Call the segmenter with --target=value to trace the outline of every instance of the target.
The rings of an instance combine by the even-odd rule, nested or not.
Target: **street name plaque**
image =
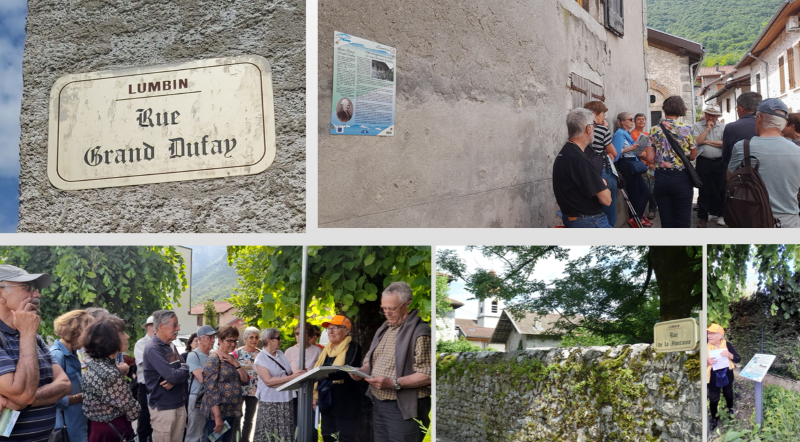
[[[654,345],[656,353],[668,352],[689,351],[698,350],[700,341],[699,336],[699,327],[696,319],[692,318],[668,321],[657,323],[654,327]]]
[[[271,69],[267,59],[257,56],[246,55],[155,66],[67,75],[58,79],[51,90],[49,115],[48,174],[51,183],[59,189],[75,190],[258,174],[267,169],[274,159],[276,150]]]

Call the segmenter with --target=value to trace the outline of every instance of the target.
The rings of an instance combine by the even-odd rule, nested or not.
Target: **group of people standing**
[[[554,163],[553,188],[565,228],[598,227],[613,228],[617,221],[616,197],[618,188],[624,188],[630,203],[627,223],[632,227],[638,227],[634,217],[639,216],[642,227],[651,227],[657,211],[662,227],[690,228],[694,188],[699,185],[697,215],[699,228],[707,227],[709,220],[725,226],[724,211],[727,178],[743,165],[745,140],[751,140],[749,147],[751,154],[759,160],[759,172],[769,193],[769,205],[782,227],[800,227],[798,196],[800,181],[800,114],[791,114],[781,99],[763,99],[757,92],[745,92],[737,98],[738,121],[726,125],[717,121],[722,113],[717,105],[706,106],[700,121],[691,125],[680,122],[687,112],[683,99],[677,95],[667,98],[663,105],[664,119],[645,133],[646,118],[644,114],[619,113],[615,120],[613,136],[606,120],[607,107],[600,101],[589,102],[583,108],[571,110],[567,118],[568,142],[559,153]],[[686,169],[695,160],[700,183],[694,181]],[[643,152],[636,155],[637,143],[642,134],[646,135]]]
[[[372,376],[367,379],[338,370],[317,382],[312,406],[320,411],[323,440],[356,441],[362,413],[362,399],[371,397],[375,441],[420,442],[424,435],[415,419],[429,426],[431,363],[431,330],[409,307],[413,296],[408,283],[391,283],[382,294],[381,305],[386,321],[373,338],[369,351],[362,357],[362,347],[350,337],[351,320],[338,314],[321,325],[328,331],[329,343],[321,348],[313,343],[315,335],[313,325],[306,328],[307,341],[281,352],[282,335],[278,328],[246,328],[243,333],[244,346],[236,348],[240,332],[235,326],[201,326],[190,342],[190,351],[181,356],[173,344],[181,328],[174,310],[157,310],[142,326],[148,333],[134,346],[134,358],[127,357],[129,337],[125,321],[101,308],[71,311],[58,317],[54,323],[57,340],[49,349],[37,332],[40,321],[38,314],[40,290],[53,282],[48,274],[30,274],[16,266],[0,265],[0,406],[21,411],[10,437],[0,440],[23,441],[49,441],[54,433],[67,433],[71,441],[131,441],[136,436],[142,442],[206,441],[210,434],[225,431],[219,440],[228,442],[243,427],[239,440],[250,441],[251,431],[255,427],[255,441],[295,441],[298,406],[294,390],[277,391],[280,387],[306,373],[310,368],[326,365],[351,365]],[[305,367],[299,367],[300,351],[305,351]],[[136,435],[131,422],[137,421]]]

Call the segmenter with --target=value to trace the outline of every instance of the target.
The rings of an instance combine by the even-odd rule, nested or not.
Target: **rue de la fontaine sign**
[[[74,190],[257,174],[267,169],[275,157],[275,133],[271,68],[264,57],[246,55],[155,66],[67,75],[58,79],[51,90],[49,114],[48,175],[51,183],[59,189]]]

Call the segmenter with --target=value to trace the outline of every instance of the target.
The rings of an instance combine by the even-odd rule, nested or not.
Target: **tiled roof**
[[[491,343],[505,343],[512,332],[519,330],[520,333],[527,335],[536,335],[545,334],[549,330],[562,315],[557,314],[549,314],[542,316],[528,312],[521,320],[517,320],[505,310],[502,313],[496,329],[492,335]]]
[[[219,313],[224,313],[232,309],[233,307],[229,302],[223,301],[217,301],[213,303],[218,314]],[[204,311],[203,303],[195,306],[190,309],[190,315],[202,315]]]
[[[449,303],[450,303],[451,307],[456,308],[462,307],[464,304],[464,303],[453,299],[448,297],[444,299]]]
[[[719,66],[719,72],[716,71],[717,67],[715,66],[708,67],[701,67],[698,71],[698,77],[718,75],[724,75],[731,72],[734,68],[734,66]]]
[[[455,321],[457,326],[463,331],[467,338],[490,338],[495,330],[494,328],[480,327],[477,325],[477,321],[472,319],[468,319],[457,318]]]

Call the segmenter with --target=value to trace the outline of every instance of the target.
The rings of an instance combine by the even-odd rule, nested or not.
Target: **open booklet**
[[[371,376],[351,366],[347,365],[341,366],[334,365],[330,366],[321,366],[313,369],[276,389],[278,391],[292,390],[300,388],[303,382],[309,380],[315,380],[327,376],[328,374],[339,370],[358,375],[365,378],[371,378]]]
[[[636,156],[640,156],[649,145],[650,147],[651,141],[649,135],[643,134],[635,141],[636,149],[634,152]]]

